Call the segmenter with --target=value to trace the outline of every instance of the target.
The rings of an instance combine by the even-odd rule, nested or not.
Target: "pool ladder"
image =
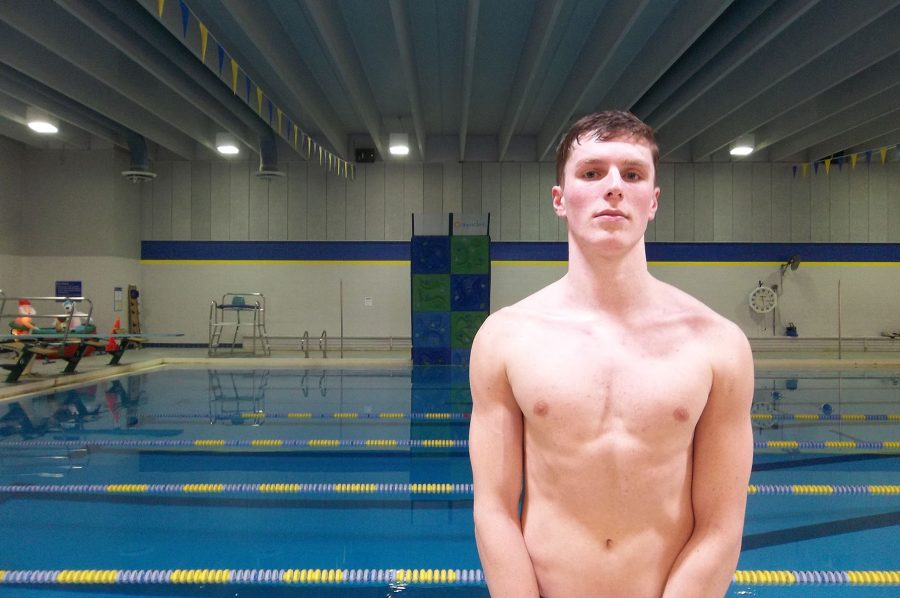
[[[309,358],[310,337],[308,329],[307,331],[306,329],[300,339],[300,350],[303,351],[305,358]],[[327,331],[323,330],[318,341],[318,347],[322,354],[323,358],[327,358]]]

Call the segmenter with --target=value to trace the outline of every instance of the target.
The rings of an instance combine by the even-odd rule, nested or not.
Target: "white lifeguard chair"
[[[265,325],[266,299],[260,292],[227,292],[222,297],[221,302],[211,301],[209,323],[209,356],[216,355],[221,348],[229,347],[229,354],[234,354],[239,334],[250,327],[251,346],[249,350],[245,347],[240,353],[256,355],[259,348],[266,357],[272,353]],[[233,329],[229,343],[222,345],[223,332]],[[246,334],[241,338],[248,338]]]

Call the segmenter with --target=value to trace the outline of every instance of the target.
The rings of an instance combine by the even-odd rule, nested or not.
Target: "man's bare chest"
[[[711,367],[702,346],[688,341],[663,347],[619,340],[610,336],[584,335],[580,338],[549,334],[545,340],[549,343],[541,350],[528,351],[519,347],[517,358],[511,361],[507,371],[514,396],[530,426],[555,430],[565,429],[570,437],[592,438],[610,430],[648,438],[680,429],[692,431],[705,406],[712,383]]]

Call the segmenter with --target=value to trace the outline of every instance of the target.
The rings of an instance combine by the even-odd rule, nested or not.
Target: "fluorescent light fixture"
[[[216,134],[216,147],[219,153],[225,155],[237,155],[240,151],[235,137],[229,133],[220,132]]]
[[[43,134],[54,134],[58,132],[58,121],[50,116],[46,113],[38,109],[31,107],[26,107],[26,120],[29,128],[38,133]]]
[[[409,154],[409,138],[407,133],[391,133],[389,136],[389,152],[393,155],[404,156]]]
[[[754,142],[755,140],[753,135],[744,135],[736,140],[730,147],[730,154],[733,156],[746,156],[751,154],[754,150]]]

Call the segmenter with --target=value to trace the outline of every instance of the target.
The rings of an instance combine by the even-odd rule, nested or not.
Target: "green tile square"
[[[474,337],[480,327],[488,315],[488,312],[451,312],[451,348],[458,349],[471,348]]]
[[[488,236],[452,236],[451,241],[451,273],[458,274],[488,274],[490,270],[490,245]]]
[[[416,312],[439,311],[449,311],[451,307],[450,274],[417,274],[412,276],[412,310]]]

